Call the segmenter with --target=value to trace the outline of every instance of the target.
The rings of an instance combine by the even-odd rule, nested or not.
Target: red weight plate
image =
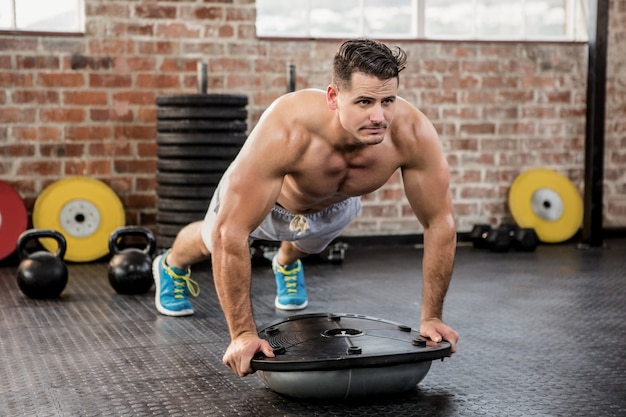
[[[15,251],[18,237],[27,229],[28,217],[27,212],[22,199],[18,193],[6,182],[0,181],[0,260],[6,258]]]

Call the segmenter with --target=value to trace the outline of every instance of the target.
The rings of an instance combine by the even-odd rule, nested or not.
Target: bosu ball
[[[292,316],[269,325],[259,331],[259,336],[269,342],[275,354],[274,359],[263,356],[252,358],[251,366],[270,389],[285,396],[310,399],[337,399],[399,393],[411,390],[426,376],[433,360],[451,356],[451,345],[447,342],[436,343],[419,335],[408,326],[377,318],[353,314],[318,313]]]

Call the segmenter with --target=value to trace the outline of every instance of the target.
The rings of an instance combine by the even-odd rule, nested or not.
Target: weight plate
[[[88,262],[101,258],[109,253],[108,242],[109,237],[112,232],[125,224],[125,217],[123,205],[116,194],[104,182],[88,177],[71,177],[54,182],[44,189],[37,198],[33,210],[33,224],[35,228],[59,230],[67,240],[66,260],[76,262]],[[56,248],[49,242],[41,241],[42,245],[50,252]]]
[[[238,147],[242,146],[246,139],[246,135],[241,133],[207,132],[209,133],[158,133],[157,136],[156,141],[159,146],[164,145],[230,145]]]
[[[218,106],[243,107],[248,104],[248,97],[244,95],[230,94],[186,94],[184,95],[163,95],[157,97],[156,102],[158,106]]]
[[[232,146],[159,146],[157,150],[157,157],[166,159],[177,158],[181,159],[185,158],[224,159],[233,160],[241,148]]]
[[[206,211],[210,203],[210,199],[179,199],[157,198],[157,210],[174,211]]]
[[[174,198],[192,198],[190,199],[210,198],[213,194],[215,190],[215,187],[189,186],[163,186],[159,185],[157,188],[157,197]]]
[[[583,202],[579,191],[567,177],[553,170],[538,168],[523,172],[514,180],[509,193],[509,207],[512,215],[519,227],[528,228],[533,228],[542,242],[549,243],[556,243],[568,240],[580,229],[583,218]]]
[[[16,248],[16,243],[20,235],[27,229],[28,223],[28,214],[22,199],[12,186],[3,181],[0,181],[0,236],[3,236],[0,240],[0,261],[13,253]]]
[[[174,121],[170,120],[162,121],[157,121],[157,132],[217,132],[222,131],[245,132],[247,128],[246,122],[237,120],[228,121],[218,120],[213,121],[195,120],[188,120],[178,120]]]
[[[205,210],[201,211],[159,211],[156,217],[157,223],[164,224],[172,224],[185,225],[196,221],[203,220],[207,211]]]
[[[159,171],[188,172],[218,173],[222,174],[227,169],[231,162],[228,160],[209,160],[203,159],[199,160],[185,159],[171,159],[165,160],[160,158],[157,162],[157,167]]]
[[[234,119],[246,121],[247,117],[247,112],[245,108],[213,107],[159,107],[157,110],[157,120],[174,119],[219,119],[226,120]]]
[[[178,233],[184,226],[184,225],[159,224],[157,224],[157,225],[157,234],[165,236],[175,237]]]
[[[157,247],[162,249],[165,248],[170,248],[173,244],[175,238],[176,237],[159,235],[158,234],[156,235]]]
[[[188,173],[166,172],[159,172],[157,175],[157,184],[175,184],[198,185],[211,185],[216,186],[219,182],[222,176],[222,173]]]

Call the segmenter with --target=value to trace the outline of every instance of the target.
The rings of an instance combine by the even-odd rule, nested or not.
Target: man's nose
[[[381,105],[375,105],[372,109],[371,113],[370,114],[370,122],[378,124],[384,122],[384,113]]]

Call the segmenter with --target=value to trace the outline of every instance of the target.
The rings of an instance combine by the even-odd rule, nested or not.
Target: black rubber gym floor
[[[454,278],[445,305],[445,318],[461,335],[457,353],[451,358],[434,362],[426,378],[412,391],[399,396],[342,401],[308,401],[285,398],[267,389],[256,374],[239,379],[220,363],[229,338],[212,284],[209,265],[195,267],[194,276],[201,286],[201,294],[194,302],[196,315],[184,319],[159,316],[153,306],[153,292],[139,296],[118,296],[107,283],[106,263],[69,264],[69,282],[60,300],[31,300],[21,294],[16,283],[15,266],[0,267],[0,416],[249,416],[626,416],[626,239],[610,239],[605,249],[579,250],[572,244],[541,246],[533,253],[512,252],[500,254],[459,246]],[[403,247],[350,247],[343,264],[305,263],[310,304],[305,312],[355,313],[395,321],[417,328],[419,309],[421,248]],[[257,320],[260,327],[287,315],[273,308],[274,282],[269,266],[254,266],[253,297]]]

